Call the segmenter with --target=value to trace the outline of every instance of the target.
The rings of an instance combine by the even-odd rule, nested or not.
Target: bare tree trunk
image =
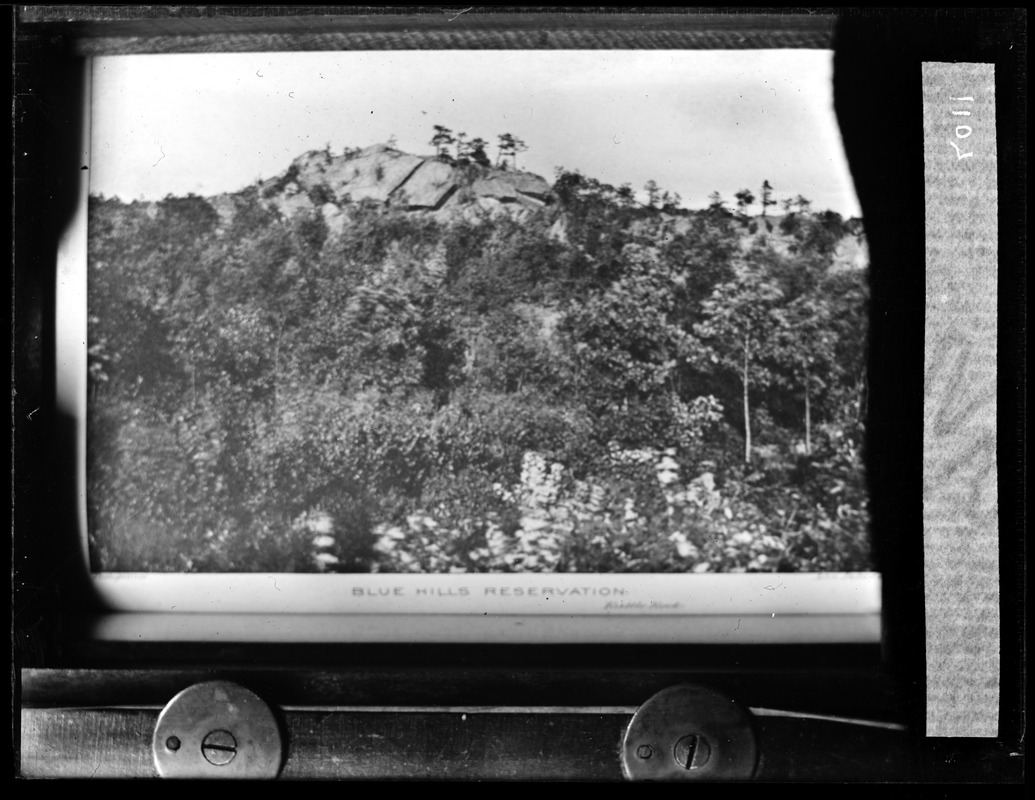
[[[465,361],[464,368],[464,375],[469,376],[473,373],[476,366],[478,345],[477,336],[468,334],[467,339],[467,347],[464,356]]]
[[[811,427],[810,404],[810,377],[807,367],[805,373],[805,444],[806,454],[811,454]]]
[[[743,386],[743,404],[745,439],[745,462],[749,464],[751,457],[751,435],[749,411],[749,371],[748,367],[749,363],[749,355],[750,349],[749,340],[745,337],[744,344],[744,363],[742,380]]]
[[[862,423],[866,416],[867,394],[868,385],[866,367],[864,367],[857,382],[857,422]]]
[[[281,322],[278,327],[275,341],[274,350],[273,380],[272,384],[273,404],[274,413],[277,412],[279,404],[279,380],[280,354],[283,329],[283,323]]]

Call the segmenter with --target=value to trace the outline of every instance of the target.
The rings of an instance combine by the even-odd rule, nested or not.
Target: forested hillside
[[[628,187],[611,187],[579,173],[559,171],[553,182],[478,160],[407,156],[384,146],[340,154],[306,153],[282,176],[218,198],[170,197],[157,203],[91,198],[89,248],[89,507],[94,567],[115,571],[650,572],[870,570],[866,489],[862,466],[867,326],[867,281],[861,223],[811,209],[804,197],[779,203],[766,183],[759,215],[746,189],[731,208],[716,196],[710,209],[690,212],[655,184],[643,204]]]

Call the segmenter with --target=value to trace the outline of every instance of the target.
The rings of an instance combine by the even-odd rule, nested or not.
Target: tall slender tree
[[[836,376],[839,367],[836,357],[836,333],[833,326],[831,306],[821,292],[814,292],[799,296],[780,311],[780,324],[774,335],[771,351],[780,373],[777,379],[793,392],[800,392],[804,402],[804,440],[806,453],[811,453],[814,399]]]
[[[506,163],[506,159],[509,158],[511,166],[517,168],[517,153],[526,151],[528,148],[524,141],[517,137],[509,133],[505,133],[498,136],[498,152],[497,165]]]
[[[487,141],[477,136],[468,143],[468,150],[470,160],[482,166],[490,166],[490,161],[488,156],[485,149],[489,146]]]
[[[455,137],[456,155],[456,161],[465,161],[469,159],[469,150],[470,146],[468,141],[466,132],[457,132]]]
[[[763,182],[761,194],[762,217],[767,217],[767,212],[769,207],[777,204],[777,201],[773,199],[773,187],[767,179]]]
[[[661,189],[658,184],[652,178],[644,185],[644,190],[647,194],[647,204],[648,208],[655,208],[659,202]]]
[[[440,125],[435,125],[434,128],[435,133],[430,141],[431,145],[436,148],[437,155],[441,158],[449,158],[449,147],[456,142],[452,130]]]
[[[744,453],[745,462],[750,462],[752,450],[750,392],[753,385],[767,386],[773,377],[765,363],[771,354],[773,333],[781,323],[778,310],[783,298],[782,292],[757,271],[748,270],[732,281],[716,286],[710,297],[702,303],[703,321],[693,327],[704,347],[699,356],[726,371],[736,375],[741,383],[745,448]]]

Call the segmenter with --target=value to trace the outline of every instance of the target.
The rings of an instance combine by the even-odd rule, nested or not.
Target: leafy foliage
[[[621,571],[654,572],[866,569],[870,566],[867,502],[859,448],[865,409],[866,280],[862,273],[832,270],[835,247],[847,228],[837,215],[815,213],[799,198],[782,223],[785,248],[743,242],[742,222],[717,199],[711,210],[691,213],[651,181],[648,207],[636,203],[632,190],[561,170],[554,188],[556,203],[521,219],[466,217],[453,220],[362,204],[342,204],[344,224],[332,231],[319,207],[284,217],[270,199],[291,180],[252,187],[214,205],[194,196],[131,204],[94,198],[89,212],[89,505],[92,558],[101,569],[176,571]],[[485,166],[485,141],[437,127],[433,146]],[[500,136],[501,158],[514,159],[524,143]],[[741,217],[755,198],[746,190],[737,195]],[[761,208],[776,204],[766,183]]]

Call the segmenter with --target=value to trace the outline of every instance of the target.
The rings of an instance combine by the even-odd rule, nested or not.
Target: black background
[[[1026,263],[1026,11],[1014,9],[822,10],[839,15],[834,37],[836,110],[866,224],[871,257],[872,297],[868,462],[880,570],[883,574],[885,634],[882,647],[848,646],[752,648],[669,646],[455,646],[427,645],[303,646],[204,644],[103,645],[89,641],[77,622],[82,612],[98,607],[80,569],[71,424],[54,406],[55,245],[76,206],[75,188],[66,177],[78,173],[83,66],[72,50],[79,36],[105,34],[104,12],[78,7],[67,23],[57,11],[50,22],[14,23],[14,76],[13,465],[13,626],[14,704],[20,703],[19,668],[111,668],[135,671],[154,669],[202,669],[230,676],[257,668],[278,670],[280,684],[302,686],[300,675],[316,669],[360,674],[369,702],[455,702],[637,705],[662,687],[686,679],[712,683],[750,704],[802,704],[843,715],[862,710],[909,725],[911,748],[900,780],[931,782],[1015,782],[1023,776],[1023,755],[1025,634],[1024,468]],[[1001,669],[1000,736],[996,739],[924,739],[925,683],[921,475],[923,395],[925,237],[920,64],[924,61],[976,61],[996,64],[1000,247],[998,436],[1001,606]],[[203,34],[220,9],[126,8],[121,33],[154,32],[171,18]],[[606,18],[623,8],[557,10],[574,16],[605,11],[585,23],[606,27]],[[251,9],[252,16],[261,14],[276,29],[274,12]],[[405,19],[407,8],[381,11]],[[758,10],[776,17],[794,9]],[[650,15],[650,9],[627,9],[628,13]]]

